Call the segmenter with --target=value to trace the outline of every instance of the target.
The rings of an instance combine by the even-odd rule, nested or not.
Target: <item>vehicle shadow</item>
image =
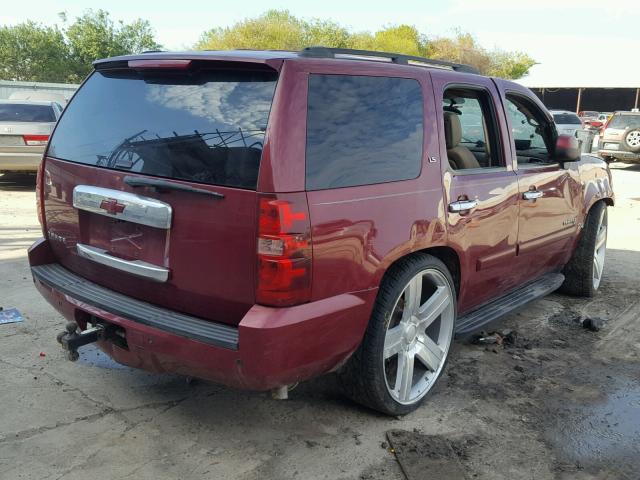
[[[0,191],[35,191],[36,179],[36,175],[32,174],[18,173],[7,173],[3,174],[0,174]]]

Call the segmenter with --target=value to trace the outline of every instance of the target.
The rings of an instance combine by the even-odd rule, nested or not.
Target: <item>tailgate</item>
[[[66,268],[98,284],[143,301],[210,320],[237,324],[255,301],[257,176],[268,116],[276,80],[275,71],[245,69],[241,71],[195,67],[185,71],[134,71],[123,68],[94,72],[68,106],[52,138],[45,163],[44,202],[46,232],[58,261]]]

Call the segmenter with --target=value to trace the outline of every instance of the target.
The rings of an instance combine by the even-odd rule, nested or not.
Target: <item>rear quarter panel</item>
[[[429,73],[423,68],[397,68],[363,62],[325,62],[308,60],[303,67],[307,73],[325,73],[359,75],[380,75],[416,79],[422,86],[424,109],[424,133],[421,174],[415,179],[377,184],[307,192],[312,229],[313,247],[313,282],[312,301],[340,294],[377,288],[387,268],[398,259],[414,251],[446,243],[446,235],[441,177],[438,162],[429,161],[430,157],[439,157],[435,109]],[[297,120],[306,128],[306,107]]]

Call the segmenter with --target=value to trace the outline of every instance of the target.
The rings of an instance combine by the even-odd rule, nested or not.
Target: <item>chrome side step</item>
[[[488,303],[458,318],[456,324],[455,331],[456,337],[464,337],[479,330],[491,322],[496,321],[522,307],[532,301],[548,295],[560,287],[564,281],[564,275],[557,273],[553,273],[545,275],[534,281],[516,289],[499,298]]]

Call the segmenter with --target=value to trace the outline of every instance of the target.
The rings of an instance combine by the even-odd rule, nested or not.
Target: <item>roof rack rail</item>
[[[319,46],[305,48],[299,52],[299,56],[313,58],[340,58],[358,60],[381,61],[386,61],[397,64],[408,65],[424,66],[454,70],[454,71],[477,74],[481,73],[477,69],[468,65],[416,56],[376,51],[339,48],[334,48]]]

